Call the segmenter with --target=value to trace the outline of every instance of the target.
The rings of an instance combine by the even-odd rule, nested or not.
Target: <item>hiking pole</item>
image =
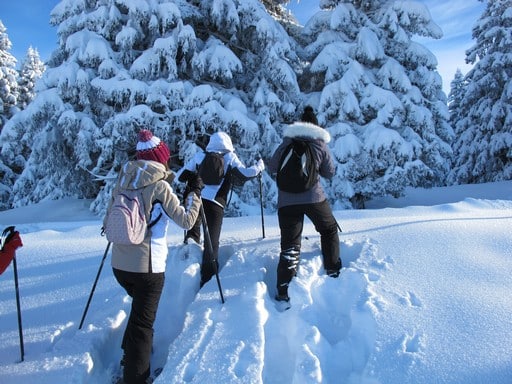
[[[259,182],[260,200],[261,219],[262,227],[262,237],[265,238],[264,216],[263,206],[262,189],[263,189],[262,182],[262,176],[261,171],[258,176]]]
[[[24,346],[23,337],[22,322],[21,313],[20,298],[18,281],[17,264],[16,257],[14,256],[12,262],[13,260],[13,266],[15,285],[16,298],[17,310],[18,325],[20,344],[21,361],[24,361]]]
[[[24,349],[23,334],[21,312],[20,299],[18,279],[17,264],[15,254],[12,259],[13,265],[14,276],[15,286],[15,291],[17,310],[18,329],[19,331],[20,347],[21,361],[24,361]],[[3,247],[12,237],[15,233],[15,226],[9,226],[3,231],[2,236],[2,240],[1,244],[0,249],[3,249]]]
[[[109,241],[108,243],[102,259],[94,282],[87,302],[84,311],[79,325],[79,329],[81,329],[87,313],[93,295],[98,281],[104,264],[106,258],[111,244]]]
[[[208,247],[208,252],[210,255],[211,261],[213,265],[217,282],[222,304],[226,303],[225,302],[222,290],[219,276],[218,271],[217,262],[213,258],[213,247],[207,224],[206,217],[203,206],[202,201],[200,207],[200,212],[202,219],[203,232],[204,232],[205,243]]]

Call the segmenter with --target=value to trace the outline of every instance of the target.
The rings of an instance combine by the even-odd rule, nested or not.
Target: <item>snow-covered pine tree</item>
[[[209,133],[220,129],[230,133],[238,154],[247,165],[253,164],[258,154],[267,159],[280,141],[280,122],[293,120],[301,97],[295,73],[300,66],[299,60],[295,52],[295,43],[277,21],[271,17],[259,0],[217,0],[209,2],[202,2],[199,8],[201,18],[191,21],[198,40],[198,49],[192,63],[193,71],[192,80],[197,85],[189,97],[190,103],[183,112],[188,116],[185,138],[194,137],[195,132]],[[249,185],[239,193],[244,201],[255,205],[258,201],[259,195],[253,185]],[[275,186],[270,179],[266,177],[267,191],[265,198],[267,202],[274,202]],[[226,214],[235,215],[240,202],[235,197]],[[186,159],[195,149],[189,152],[190,145],[182,143],[180,155]]]
[[[35,88],[36,83],[42,76],[46,68],[44,63],[41,60],[38,51],[32,47],[29,47],[26,54],[25,58],[22,62],[18,78],[19,93],[18,102],[18,108],[22,110],[32,101],[35,96],[36,91]]]
[[[461,119],[462,114],[460,109],[462,100],[464,96],[464,92],[466,87],[466,83],[463,75],[460,69],[457,69],[453,79],[450,85],[450,93],[448,96],[448,106],[450,114],[450,121],[454,127],[457,121]]]
[[[94,199],[92,211],[103,212],[120,165],[131,157],[138,129],[147,126],[170,145],[175,162],[181,162],[198,149],[193,144],[198,135],[222,129],[230,133],[242,161],[249,165],[254,162],[257,153],[267,157],[278,142],[275,126],[285,119],[291,120],[300,101],[300,94],[294,70],[299,64],[292,41],[258,0],[216,0],[207,2],[175,0],[93,0],[85,2],[63,0],[52,10],[51,23],[58,26],[59,44],[48,63],[48,68],[40,81],[41,87],[34,101],[7,124],[8,132],[0,137],[0,142],[6,149],[0,160],[11,171],[8,185],[13,185],[8,201],[2,200],[4,206],[28,204],[42,199],[69,196]],[[256,187],[242,193],[243,199],[256,201],[259,197]],[[91,175],[102,175],[102,180],[96,182]]]
[[[414,36],[441,37],[441,30],[432,20],[427,8],[419,2],[321,0],[320,6],[323,10],[312,17],[305,27],[303,33],[308,42],[305,52],[310,65],[299,80],[302,89],[310,92],[310,100],[317,108],[320,121],[331,132],[333,153],[337,162],[338,171],[330,186],[330,197],[337,201],[351,200],[354,206],[363,206],[365,200],[377,195],[400,195],[407,186],[429,187],[442,184],[450,165],[452,130],[448,122],[448,111],[435,56],[424,47],[412,40]]]
[[[466,62],[474,65],[465,78],[465,89],[464,96],[460,102],[460,119],[454,124],[457,136],[454,146],[455,164],[449,176],[449,182],[455,184],[480,183],[512,179],[512,5],[510,0],[494,0],[487,2],[486,8],[473,28],[472,35],[476,44],[466,51]]]
[[[464,108],[462,102],[467,85],[463,75],[460,69],[457,69],[453,80],[450,85],[450,93],[448,97],[448,104],[450,116],[450,122],[453,127],[456,127],[457,122],[463,119],[467,112]],[[456,130],[454,135],[459,138],[463,133]],[[453,143],[454,152],[457,153],[457,143]],[[455,157],[453,161],[456,161]]]
[[[5,122],[14,115],[17,110],[16,106],[18,94],[17,73],[15,68],[16,64],[16,59],[9,52],[12,46],[5,27],[0,19],[0,138],[4,131]],[[14,173],[11,167],[16,168],[16,164],[12,163],[10,167],[3,163],[2,158],[3,154],[8,152],[8,148],[4,145],[0,139],[0,209],[9,207],[5,202],[9,200],[14,179]],[[17,164],[18,167],[23,164]]]
[[[18,89],[16,65],[16,60],[9,51],[12,47],[12,44],[8,36],[7,30],[0,19],[0,132],[1,132],[6,121],[15,114],[17,110],[16,107],[18,95]]]

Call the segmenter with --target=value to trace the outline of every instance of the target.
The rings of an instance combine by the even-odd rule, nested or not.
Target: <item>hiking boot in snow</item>
[[[276,294],[275,299],[276,301],[281,302],[289,302],[290,300],[289,296],[286,294]]]
[[[276,302],[276,309],[281,312],[283,312],[286,310],[290,309],[291,305],[289,296],[286,294],[276,294],[275,298]]]
[[[336,278],[340,275],[340,270],[327,270],[326,273],[329,277]]]

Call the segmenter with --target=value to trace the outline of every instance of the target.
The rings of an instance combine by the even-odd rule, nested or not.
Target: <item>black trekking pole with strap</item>
[[[91,301],[98,281],[104,264],[106,258],[111,244],[110,241],[107,245],[107,246],[102,259],[94,282],[87,302],[84,311],[79,325],[79,329],[81,329],[84,321]]]
[[[20,344],[21,361],[24,361],[24,344],[23,339],[22,320],[21,316],[20,297],[18,283],[18,279],[17,264],[16,257],[14,256],[12,261],[13,265],[15,284],[16,297],[17,311],[18,325]]]
[[[13,265],[14,276],[15,286],[15,291],[17,310],[18,329],[19,333],[20,347],[21,361],[24,361],[24,347],[23,334],[21,312],[20,299],[18,279],[17,264],[15,254],[12,259]],[[11,238],[15,233],[15,226],[10,226],[5,229],[2,234],[1,250],[3,247]]]
[[[206,217],[203,206],[202,201],[200,207],[200,212],[202,219],[202,223],[205,241],[205,244],[208,248],[208,253],[210,256],[210,261],[213,265],[214,270],[221,299],[221,301],[224,305],[225,302],[222,290],[219,276],[218,271],[217,262],[213,258],[213,247],[207,224]]]
[[[260,172],[258,176],[259,181],[260,201],[261,218],[262,228],[262,237],[265,238],[265,233],[264,218],[263,201],[262,192],[263,188],[262,183],[262,173]]]

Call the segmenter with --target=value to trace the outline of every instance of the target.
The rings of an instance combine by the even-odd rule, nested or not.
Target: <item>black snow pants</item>
[[[211,240],[213,251],[213,253],[209,252],[209,248],[205,242],[203,245],[203,255],[201,267],[201,287],[215,275],[215,271],[219,266],[218,261],[219,243],[223,220],[224,212],[224,208],[216,203],[206,199],[202,199],[208,230]],[[199,217],[194,227],[187,232],[186,238],[191,238],[198,242],[200,238],[201,222],[201,217]],[[207,241],[203,233],[203,235],[203,242]]]
[[[150,374],[150,361],[153,339],[153,327],[160,298],[163,289],[165,277],[163,273],[136,273],[119,270],[114,268],[113,273],[118,282],[126,291],[128,295],[132,297],[132,304],[122,343],[122,348],[124,351],[124,364],[123,379],[126,384],[140,384],[145,383]]]
[[[281,236],[281,251],[277,271],[277,286],[278,294],[282,296],[288,296],[288,285],[297,272],[300,259],[301,239],[304,221],[304,216],[307,216],[315,226],[315,230],[320,234],[321,246],[324,268],[328,274],[334,275],[341,269],[342,265],[340,257],[340,250],[338,230],[338,225],[333,215],[329,202],[325,199],[324,202],[286,206],[278,209],[278,217]]]

